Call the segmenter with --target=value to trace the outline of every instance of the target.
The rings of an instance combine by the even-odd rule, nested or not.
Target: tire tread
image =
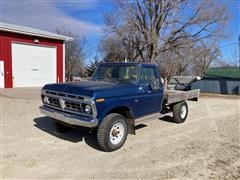
[[[187,101],[182,101],[178,103],[173,106],[173,121],[176,123],[182,123],[186,120],[188,113],[188,106],[186,102]],[[181,108],[184,104],[185,105],[187,109],[187,113],[185,118],[183,120],[180,115],[181,113]]]

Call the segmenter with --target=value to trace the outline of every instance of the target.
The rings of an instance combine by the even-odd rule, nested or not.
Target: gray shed
[[[239,95],[240,93],[240,68],[234,67],[230,67],[222,68],[224,67],[220,67],[218,68],[211,68],[203,78],[199,81],[194,81],[191,85],[191,89],[200,89],[200,92],[209,93],[228,94],[234,94]]]

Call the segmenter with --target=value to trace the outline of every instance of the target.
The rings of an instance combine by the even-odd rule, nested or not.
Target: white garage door
[[[56,48],[50,47],[46,47],[31,45],[13,43],[12,46],[12,57],[13,81],[13,87],[40,87],[48,83],[52,83],[56,82]]]

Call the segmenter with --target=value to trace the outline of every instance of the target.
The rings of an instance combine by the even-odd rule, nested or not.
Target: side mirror
[[[150,86],[151,86],[151,90],[155,89],[159,89],[160,87],[160,80],[158,79],[154,79],[156,80],[152,80]]]
[[[151,93],[153,89],[152,90],[152,85],[147,83],[148,84],[143,85],[145,86],[143,87],[145,92]]]
[[[152,85],[153,84],[146,84],[146,86],[149,90],[153,90]]]

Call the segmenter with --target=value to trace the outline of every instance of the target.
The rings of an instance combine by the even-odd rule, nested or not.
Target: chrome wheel
[[[184,104],[181,108],[181,112],[180,115],[183,120],[186,116],[187,114],[187,108]]]
[[[123,124],[118,122],[119,123],[114,124],[111,129],[110,132],[109,136],[110,142],[114,145],[118,145],[116,144],[120,143],[123,138],[124,134],[124,128]]]

